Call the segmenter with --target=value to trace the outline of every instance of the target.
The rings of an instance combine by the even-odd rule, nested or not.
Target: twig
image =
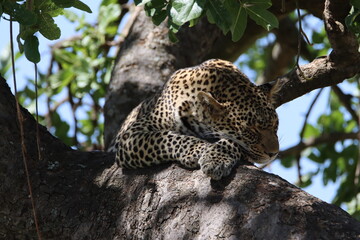
[[[347,133],[341,132],[334,132],[332,133],[324,134],[318,137],[314,138],[310,138],[305,141],[287,149],[280,152],[279,154],[280,158],[283,158],[292,155],[296,155],[300,152],[307,148],[317,146],[317,145],[326,143],[327,144],[333,144],[339,141],[343,141],[348,139],[352,140],[356,140],[359,139],[360,132]]]
[[[50,104],[51,102],[51,98],[46,94],[45,93],[46,98],[46,102],[48,110],[48,112],[49,113],[45,114],[45,118],[46,124],[48,128],[52,127],[52,113]],[[46,80],[47,87],[50,87],[49,80],[48,80],[50,75],[52,74],[53,65],[55,60],[53,54],[51,54],[51,58],[50,63],[48,68],[46,77],[47,81]]]
[[[285,0],[282,0],[281,5],[281,10],[279,10],[283,13],[287,12],[286,11],[285,2]]]
[[[118,41],[119,45],[120,46],[122,42],[124,42],[130,31],[133,26],[135,21],[142,9],[141,7],[135,7],[132,13],[130,18],[124,27],[124,28],[120,36]]]
[[[309,116],[313,108],[321,93],[324,88],[321,88],[318,92],[317,94],[310,105],[310,106],[305,116],[304,121],[300,134],[300,140],[299,144],[302,144],[303,142],[304,135]],[[300,184],[302,184],[302,178],[300,161],[301,157],[301,152],[299,152],[296,157],[297,168],[298,174],[298,179]]]
[[[298,37],[298,51],[296,59],[296,66],[300,73],[301,77],[305,78],[305,75],[302,70],[299,64],[299,60],[301,52],[302,32],[303,32],[302,27],[302,22],[301,18],[300,11],[298,4],[298,0],[296,0],[296,9],[298,17],[299,26]]]
[[[74,124],[73,143],[76,147],[78,144],[77,135],[78,131],[77,120],[76,114],[76,110],[78,106],[78,104],[75,104],[71,91],[71,86],[69,85],[67,86],[68,90],[68,95],[69,103],[70,103],[73,116]]]
[[[352,97],[351,95],[345,94],[343,92],[339,87],[335,85],[336,86],[332,86],[332,89],[334,92],[338,97],[340,101],[350,114],[355,121],[359,124],[359,117],[355,110],[352,107],[351,101]]]
[[[358,145],[358,156],[357,163],[356,167],[354,181],[356,187],[359,183],[360,179],[360,147],[359,140]],[[360,115],[359,113],[358,124],[358,128],[360,128]],[[360,79],[357,80],[358,86],[359,87],[360,85]],[[360,114],[360,103],[358,105],[358,110]],[[357,197],[356,199],[356,205],[358,206],[359,203],[358,202]],[[360,102],[360,97],[358,97],[359,101]],[[360,141],[360,137],[359,135],[359,139]]]
[[[300,133],[300,138],[303,139],[304,134],[306,127],[306,123],[307,125],[308,118],[315,104],[324,88],[321,88],[318,92],[314,99],[313,100],[305,116],[305,117],[302,129]]]
[[[36,134],[37,142],[38,158],[39,162],[42,158],[41,156],[40,141],[39,124],[38,104],[38,72],[37,65],[35,62],[34,66],[35,76],[35,104],[36,124]]]

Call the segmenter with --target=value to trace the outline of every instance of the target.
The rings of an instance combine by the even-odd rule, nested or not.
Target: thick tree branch
[[[307,148],[316,146],[322,144],[333,144],[339,141],[360,139],[360,133],[358,132],[354,133],[334,132],[335,133],[330,133],[324,134],[318,137],[312,138],[310,138],[302,142],[301,142],[297,145],[289,148],[280,152],[279,154],[280,158],[283,158],[289,156],[295,156],[300,153]]]
[[[22,108],[26,141],[29,157],[29,169],[35,200],[36,210],[39,215],[39,228],[44,239],[179,239],[346,239],[356,239],[360,233],[360,223],[338,207],[321,201],[277,176],[262,171],[253,166],[241,165],[228,178],[217,182],[211,181],[199,170],[188,170],[175,165],[167,165],[139,170],[122,170],[113,164],[113,154],[100,152],[87,152],[73,151],[48,133],[45,128],[41,127],[40,134],[44,158],[40,162],[36,160],[35,121],[29,112]],[[19,144],[19,130],[16,120],[15,102],[5,81],[0,79],[0,130],[2,134],[0,140],[0,183],[0,239],[35,239],[36,235],[31,215]]]
[[[229,179],[221,182],[210,182],[200,170],[190,171],[173,165],[134,171],[122,171],[113,164],[113,155],[99,152],[91,153],[73,151],[48,133],[42,126],[40,132],[43,154],[43,162],[36,161],[35,121],[29,112],[23,109],[26,144],[29,155],[29,164],[36,205],[40,218],[40,230],[44,238],[69,239],[89,238],[94,239],[129,239],[135,235],[141,238],[153,238],[161,236],[171,236],[192,239],[207,239],[212,236],[229,237],[263,238],[267,237],[284,239],[301,237],[316,239],[320,237],[329,236],[339,239],[355,239],[360,233],[360,224],[339,208],[321,201],[295,187],[278,177],[261,171],[251,166],[240,166]],[[19,130],[16,121],[15,101],[3,79],[0,81],[0,129],[3,135],[0,139],[1,164],[0,179],[2,183],[0,190],[1,207],[0,212],[0,236],[5,239],[30,239],[36,236],[31,217],[31,209],[28,205],[27,190],[23,172],[19,143]]]
[[[299,70],[294,70],[284,76],[277,79],[278,82],[282,87],[277,96],[277,106],[281,105],[305,94],[315,89],[334,85],[339,83],[346,79],[351,77],[360,72],[360,64],[353,64],[360,62],[360,53],[357,51],[359,46],[356,38],[353,33],[349,32],[344,23],[344,17],[348,13],[349,7],[349,2],[331,0],[327,0],[326,3],[324,13],[324,20],[329,40],[334,50],[333,50],[329,56],[315,59],[315,60],[300,67],[304,75],[302,77]]]

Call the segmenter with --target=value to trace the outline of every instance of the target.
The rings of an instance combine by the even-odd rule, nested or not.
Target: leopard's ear
[[[209,114],[212,117],[217,118],[221,116],[226,113],[226,107],[224,106],[220,103],[214,98],[212,97],[210,93],[205,93],[207,92],[200,91],[197,96],[199,101],[203,107]]]
[[[272,82],[266,83],[259,86],[258,86],[260,90],[261,90],[266,94],[268,98],[276,109],[279,105],[279,101],[280,95],[279,95],[282,85],[280,82],[281,81],[274,81]]]

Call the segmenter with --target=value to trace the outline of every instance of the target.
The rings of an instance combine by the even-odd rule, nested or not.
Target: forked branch
[[[315,89],[335,85],[351,77],[360,72],[360,64],[353,64],[360,62],[360,54],[358,51],[359,45],[355,35],[348,30],[345,25],[344,19],[350,8],[349,1],[346,2],[337,0],[326,0],[324,11],[324,22],[327,34],[333,50],[328,56],[315,59],[310,63],[301,66],[302,73],[305,75],[302,77],[299,70],[294,70],[276,80],[282,86],[280,91],[278,92],[276,100],[276,107],[281,105],[305,94]]]

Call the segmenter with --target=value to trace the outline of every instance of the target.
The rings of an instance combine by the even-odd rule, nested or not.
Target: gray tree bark
[[[275,175],[267,173],[251,165],[239,165],[228,178],[221,181],[212,181],[199,170],[188,170],[173,164],[138,170],[121,170],[113,164],[113,154],[101,152],[82,152],[72,150],[48,133],[44,127],[39,128],[42,153],[42,160],[37,160],[36,133],[36,122],[26,110],[22,109],[24,121],[26,156],[39,224],[39,228],[43,239],[276,239],[358,239],[360,235],[360,224],[339,207],[323,202]],[[19,128],[17,121],[15,101],[3,78],[0,82],[0,130],[2,134],[0,141],[0,151],[3,155],[0,159],[0,202],[0,239],[36,239],[36,234],[22,158]]]
[[[40,127],[41,161],[37,158],[36,134],[36,121],[25,109],[21,109],[23,120],[25,145],[24,158],[27,163],[40,233],[43,239],[277,239],[360,239],[360,223],[338,207],[321,201],[279,177],[261,170],[251,165],[239,165],[228,178],[218,181],[212,181],[199,170],[189,170],[173,164],[137,170],[123,170],[116,167],[113,154],[101,152],[82,152],[72,150],[50,134],[44,127]],[[196,64],[219,50],[217,44],[226,40],[213,26],[205,22],[197,29],[185,30],[181,33],[179,45],[175,46],[167,41],[165,27],[154,28],[145,17],[140,14],[119,54],[108,96],[106,109],[108,138],[113,134],[125,115],[140,99],[132,100],[131,96],[148,93],[159,87],[171,72],[180,67]],[[0,239],[33,239],[37,236],[24,166],[15,101],[4,79],[0,79],[0,86]],[[331,84],[359,71],[345,59],[340,68],[336,56],[342,56],[340,48],[336,48],[336,55],[326,58],[327,65],[308,65],[308,69],[317,73],[313,84],[293,73],[288,75],[284,85],[285,93],[299,96],[318,87],[320,80],[322,85]],[[359,57],[353,48],[347,48],[351,62]],[[286,102],[288,95],[280,95],[279,104]],[[318,1],[302,1],[302,4],[316,5]],[[338,23],[343,22],[336,17],[328,16]],[[330,10],[331,4],[342,1],[327,1]],[[334,77],[327,81],[326,76],[335,73]],[[187,51],[180,47],[187,45],[191,50]],[[294,1],[287,1],[289,10]],[[291,81],[295,81],[297,88],[292,87]],[[346,38],[352,40],[351,34],[347,33]],[[305,90],[298,91],[302,86],[306,86]],[[334,44],[344,40],[340,37]],[[190,37],[186,31],[193,31]],[[206,36],[211,30],[211,37]],[[273,1],[277,4],[282,1]],[[132,87],[134,92],[129,92]]]

